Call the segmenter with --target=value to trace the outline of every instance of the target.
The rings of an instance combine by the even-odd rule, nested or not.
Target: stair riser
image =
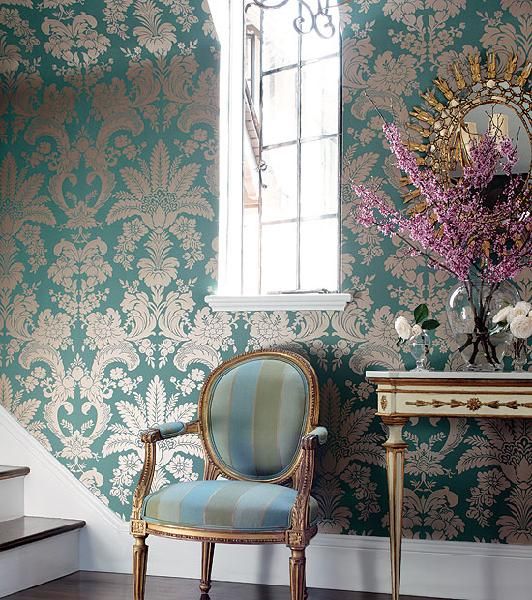
[[[67,575],[79,570],[79,541],[80,531],[76,530],[6,551],[0,553],[0,598],[31,587],[42,584]]]
[[[0,480],[0,522],[22,517],[24,513],[24,477],[18,477],[12,479]]]

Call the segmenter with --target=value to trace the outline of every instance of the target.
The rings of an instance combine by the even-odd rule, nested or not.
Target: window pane
[[[263,225],[261,251],[262,256],[261,269],[262,282],[261,293],[293,290],[297,288],[297,227],[295,222],[271,225]]]
[[[295,140],[297,136],[297,95],[296,91],[297,79],[297,72],[296,68],[264,76],[263,81],[263,145],[275,144]]]
[[[339,253],[338,224],[336,217],[322,220],[305,221],[301,223],[301,246],[300,267],[301,289],[308,290],[325,288],[330,291],[338,291],[338,257]]]
[[[242,293],[251,295],[259,293],[259,219],[258,206],[244,208],[243,219],[243,253],[242,257],[243,281]]]
[[[338,133],[339,119],[339,57],[333,57],[303,66],[302,71],[302,138],[311,137],[327,134],[334,134]]]
[[[337,138],[332,138],[303,143],[301,147],[301,213],[302,217],[318,216],[338,212],[339,195],[338,184],[338,143]]]
[[[298,35],[293,26],[294,19],[298,16],[297,3],[289,2],[285,6],[279,9],[275,9],[263,10],[263,71],[266,71],[289,65],[295,65],[298,60]]]
[[[308,60],[321,57],[339,52],[339,46],[340,42],[339,33],[339,21],[337,9],[332,8],[329,12],[332,17],[336,32],[332,38],[324,39],[317,35],[315,31],[309,32],[301,36],[302,46],[302,60]],[[305,31],[308,31],[308,24],[303,24],[302,27]],[[321,29],[325,33],[326,29]],[[303,13],[307,12],[303,9]]]
[[[262,221],[285,220],[297,217],[297,146],[293,144],[289,146],[285,146],[268,150],[263,153],[263,158],[266,168],[262,174],[263,179],[262,198]]]
[[[338,231],[339,113],[340,88],[339,26],[333,40],[324,40],[314,33],[301,36],[294,30],[294,19],[304,16],[306,3],[289,0],[282,9],[263,10],[246,2],[238,5],[246,7],[244,23],[238,19],[239,35],[244,34],[244,64],[240,62],[241,49],[236,49],[238,64],[228,65],[227,87],[239,87],[239,101],[228,102],[234,113],[243,117],[238,126],[232,125],[231,131],[238,130],[243,146],[228,139],[226,160],[235,167],[231,176],[239,185],[226,186],[231,199],[243,196],[243,205],[239,204],[237,233],[231,234],[242,242],[235,264],[241,291],[248,294],[322,288],[337,290],[339,245]],[[236,2],[232,7],[232,18],[239,18]],[[238,153],[238,159],[231,162],[231,151]],[[230,238],[225,236],[226,247],[231,249]],[[308,0],[308,7],[317,4],[315,0]],[[242,104],[242,83],[244,88],[244,100]]]

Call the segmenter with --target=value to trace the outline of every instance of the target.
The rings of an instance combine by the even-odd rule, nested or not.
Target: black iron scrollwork
[[[316,0],[313,7],[308,0],[292,0],[299,3],[299,15],[294,19],[293,24],[296,31],[300,34],[307,34],[314,31],[318,36],[324,39],[331,39],[336,33],[336,27],[333,15],[332,10],[346,4],[347,0],[339,0],[334,3],[329,0]],[[251,0],[251,3],[263,9],[278,9],[287,5],[290,0]]]

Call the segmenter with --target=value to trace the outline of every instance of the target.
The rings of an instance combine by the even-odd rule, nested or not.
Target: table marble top
[[[388,371],[366,370],[366,378],[383,378],[398,379],[402,378],[407,379],[411,378],[420,379],[454,379],[503,380],[507,379],[520,380],[532,380],[532,372],[486,372],[464,371],[395,371]]]

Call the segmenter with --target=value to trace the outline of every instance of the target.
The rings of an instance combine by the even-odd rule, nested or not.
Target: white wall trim
[[[127,573],[131,571],[131,540],[127,525],[94,496],[0,406],[0,456],[3,463],[29,466],[32,472],[26,477],[25,512],[31,515],[83,519],[88,524],[80,533],[80,569]],[[532,547],[498,544],[451,542],[428,540],[403,540],[402,593],[427,597],[452,598],[456,600],[530,600],[530,574],[532,570]],[[308,585],[316,587],[390,593],[388,539],[368,536],[332,535],[319,534],[308,549]],[[213,576],[217,580],[288,585],[288,550],[281,546],[217,546]],[[198,578],[200,565],[200,543],[149,537],[149,573],[162,576]]]
[[[251,295],[209,295],[204,299],[214,312],[240,312],[263,311],[274,311],[283,310],[290,311],[311,310],[334,311],[343,311],[351,299],[351,295],[347,293],[289,293],[285,294]]]

